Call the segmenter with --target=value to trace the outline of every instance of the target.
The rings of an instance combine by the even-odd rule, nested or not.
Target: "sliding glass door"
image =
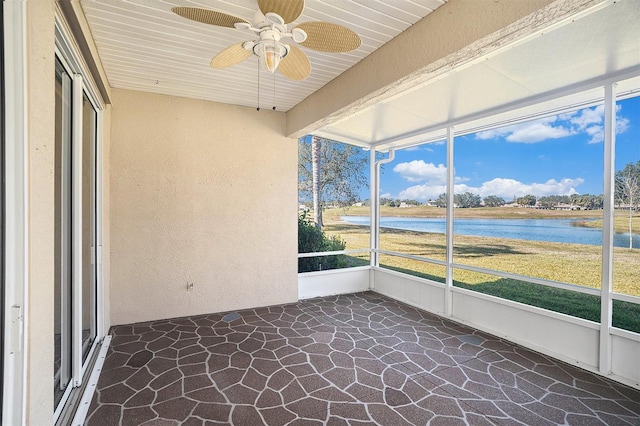
[[[55,71],[56,104],[55,109],[56,126],[55,133],[55,252],[54,375],[54,393],[55,419],[59,416],[73,389],[82,385],[85,370],[90,360],[90,356],[95,346],[97,333],[97,204],[97,157],[96,153],[98,113],[88,94],[80,75],[72,73],[62,60],[58,58]]]
[[[54,391],[55,405],[59,404],[70,382],[71,372],[71,240],[71,119],[72,112],[71,85],[71,78],[59,61],[56,61],[56,94],[55,113],[56,117],[55,138],[55,254],[54,327],[54,357],[55,387]]]

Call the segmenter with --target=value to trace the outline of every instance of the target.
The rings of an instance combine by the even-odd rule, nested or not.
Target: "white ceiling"
[[[608,78],[628,79],[618,86],[618,91],[637,91],[640,87],[640,0],[619,0],[605,3],[553,29],[548,29],[472,63],[455,69],[446,76],[441,76],[367,108],[315,132],[319,136],[363,146],[375,146],[380,149],[444,139],[447,126],[455,126],[455,132],[469,132],[499,122],[504,123],[545,112],[588,105],[603,98],[602,80]]]
[[[227,46],[251,38],[251,34],[235,29],[217,27],[188,20],[172,13],[171,8],[175,6],[186,6],[207,8],[238,16],[251,21],[258,7],[256,0],[82,0],[81,3],[111,87],[129,89],[256,107],[258,102],[257,58],[253,57],[242,63],[224,70],[214,70],[209,65],[212,57]],[[306,0],[306,6],[301,16],[295,23],[310,21],[326,21],[346,26],[361,36],[362,46],[353,52],[338,54],[322,53],[303,48],[310,60],[312,69],[310,77],[301,82],[290,81],[276,73],[274,102],[274,77],[266,72],[260,72],[260,106],[264,108],[275,106],[281,111],[288,110],[419,20],[443,4],[447,0]]]

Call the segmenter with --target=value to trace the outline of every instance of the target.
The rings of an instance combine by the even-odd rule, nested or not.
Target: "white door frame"
[[[2,405],[3,425],[24,425],[26,405],[26,353],[25,346],[28,331],[27,318],[28,263],[28,231],[27,224],[28,210],[27,123],[26,74],[27,70],[26,57],[26,3],[18,0],[7,0],[2,3],[4,14],[5,89],[5,176],[6,188],[5,245],[4,249],[5,263],[5,296],[4,317],[5,331],[3,398]]]

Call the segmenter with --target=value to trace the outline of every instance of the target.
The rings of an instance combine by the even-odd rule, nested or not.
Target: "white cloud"
[[[398,199],[407,199],[420,200],[424,201],[437,198],[442,193],[446,192],[446,185],[431,185],[426,184],[422,185],[417,185],[409,187],[401,191],[398,195]]]
[[[588,144],[600,143],[604,141],[604,106],[601,105],[596,107],[584,109],[573,114],[569,120],[578,130],[583,132],[590,136]],[[629,128],[629,119],[618,115],[621,110],[621,105],[616,105],[616,134],[624,133]]]
[[[528,125],[519,127],[506,137],[506,140],[510,142],[529,143],[534,143],[550,139],[557,139],[575,134],[570,129],[560,126],[554,127],[553,125],[546,123],[528,123]]]
[[[422,160],[414,160],[410,162],[398,163],[393,169],[394,172],[398,173],[401,177],[409,182],[427,182],[431,184],[445,184],[447,174],[446,167],[442,164],[436,165],[432,163],[426,163]]]
[[[604,138],[604,106],[600,105],[592,108],[587,108],[574,112],[557,115],[523,123],[477,133],[476,138],[483,140],[504,137],[506,141],[518,143],[535,143],[551,139],[555,139],[578,134],[584,134],[590,137],[588,143],[601,143]],[[616,133],[621,134],[629,128],[629,120],[618,114],[616,124]],[[617,105],[617,111],[621,111],[621,106]]]
[[[479,139],[492,139],[498,137],[504,137],[508,142],[527,143],[534,143],[549,139],[554,139],[569,136],[573,133],[571,129],[561,126],[553,126],[558,118],[557,117],[548,117],[524,123],[508,126],[501,128],[480,132],[475,136]]]
[[[527,184],[513,179],[503,178],[496,178],[485,182],[479,187],[470,186],[463,183],[454,184],[454,189],[456,193],[470,192],[479,196],[484,197],[491,195],[499,196],[508,201],[512,200],[514,196],[519,197],[529,194],[535,195],[537,197],[552,195],[570,195],[578,192],[576,188],[585,181],[581,178],[564,178],[559,181],[552,179],[542,183],[533,183]],[[425,201],[429,199],[434,199],[446,191],[446,185],[438,185],[424,184],[409,187],[399,193],[399,198],[403,199],[406,198]]]
[[[565,178],[559,181],[551,179],[543,183],[533,183],[527,184],[513,179],[501,178],[495,178],[482,184],[482,186],[469,191],[484,197],[490,195],[497,195],[509,200],[514,196],[518,197],[530,194],[534,195],[538,197],[552,195],[570,195],[578,192],[576,188],[585,181],[581,178],[577,178],[573,179]]]
[[[605,106],[601,105],[594,108],[587,108],[574,113],[570,115],[569,121],[574,125],[581,131],[593,125],[599,125],[603,123],[604,113],[604,107]]]

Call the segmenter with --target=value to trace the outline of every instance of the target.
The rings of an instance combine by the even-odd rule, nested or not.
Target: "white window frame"
[[[5,74],[5,163],[4,167],[6,191],[5,242],[4,252],[5,260],[5,277],[4,336],[6,344],[4,348],[2,417],[3,424],[12,425],[24,424],[26,417],[26,356],[25,343],[28,338],[27,294],[28,270],[28,195],[27,108],[26,93],[27,71],[26,2],[9,0],[2,3],[4,15],[3,29],[4,34]]]

